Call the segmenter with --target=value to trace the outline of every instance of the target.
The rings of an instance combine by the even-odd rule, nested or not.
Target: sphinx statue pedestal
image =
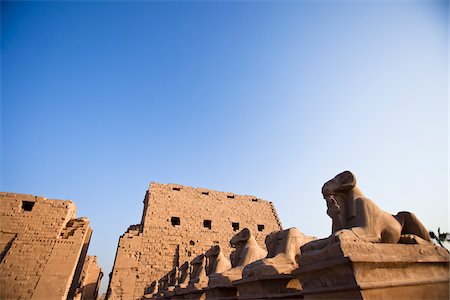
[[[238,298],[237,288],[230,284],[229,285],[225,285],[212,287],[209,287],[205,289],[206,293],[206,299],[233,299],[233,300]]]
[[[176,290],[174,294],[174,295],[171,296],[170,299],[195,299],[202,300],[206,299],[206,294],[203,290],[199,288],[198,290],[193,289],[187,290]]]
[[[266,276],[261,276],[258,278],[245,278],[232,283],[237,287],[240,299],[298,299],[301,295],[301,286],[298,280],[293,275],[287,274],[273,274]]]
[[[374,243],[346,240],[341,240],[320,250],[312,250],[302,253],[298,260],[300,268],[292,273],[298,278],[303,288],[304,299],[449,299],[449,254],[444,248],[430,244],[421,245],[413,244],[396,244]]]

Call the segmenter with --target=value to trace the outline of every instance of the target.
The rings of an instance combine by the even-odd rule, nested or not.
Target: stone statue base
[[[281,274],[277,275],[273,274],[268,276],[262,276],[258,278],[248,278],[232,282],[237,287],[240,299],[283,299],[287,298],[294,299],[301,297],[301,286],[299,281],[293,276],[289,274]]]
[[[209,299],[236,299],[238,295],[237,288],[230,284],[230,285],[219,286],[209,287],[205,289],[206,291],[206,298]]]
[[[175,293],[173,289],[169,289],[167,290],[162,292],[161,294],[162,294],[161,298],[166,299],[170,299]]]
[[[187,290],[183,291],[179,290],[181,291],[177,291],[168,299],[191,299],[202,300],[206,299],[206,293],[202,290]]]
[[[300,268],[292,273],[300,282],[303,288],[304,299],[406,299],[410,298],[417,299],[449,299],[449,254],[444,248],[430,244],[423,245],[370,243],[360,241],[342,240],[319,250],[312,250],[301,254],[298,260]]]
[[[204,291],[202,290],[208,285],[204,282],[199,282],[201,283],[192,283],[187,286],[181,287],[176,287],[173,293],[169,298],[172,299],[204,299],[206,295]]]

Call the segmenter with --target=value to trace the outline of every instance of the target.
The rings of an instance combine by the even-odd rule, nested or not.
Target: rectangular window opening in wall
[[[253,202],[257,202],[259,200],[257,198],[253,198],[252,200]]]
[[[35,202],[31,201],[22,201],[22,210],[25,211],[32,211],[33,205],[34,207]]]
[[[173,187],[172,190],[176,191],[180,191],[182,189],[178,187]]]
[[[171,217],[171,222],[172,226],[179,226],[180,224],[180,218],[178,217]]]
[[[207,192],[202,192],[202,195],[209,195],[209,192],[205,191]]]
[[[232,222],[232,225],[233,231],[238,231],[240,227],[238,222]]]
[[[212,221],[210,220],[204,220],[203,222],[203,226],[206,228],[211,229],[211,225]]]
[[[259,224],[257,225],[258,231],[263,231],[264,229],[265,228],[263,224]]]
[[[232,199],[236,198],[235,197],[234,195],[227,195],[227,198]]]

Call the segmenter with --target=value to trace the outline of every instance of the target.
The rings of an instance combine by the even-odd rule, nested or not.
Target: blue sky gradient
[[[89,216],[94,230],[89,253],[97,256],[106,276],[111,271],[118,239],[128,226],[140,222],[143,197],[150,181],[179,184],[254,195],[274,202],[284,227],[296,227],[307,234],[323,237],[330,233],[331,225],[320,191],[323,183],[347,168],[356,173],[361,189],[383,209],[392,213],[403,210],[414,211],[428,228],[449,231],[448,183],[448,1],[354,1],[220,2],[1,2],[1,190],[76,201],[79,216]],[[109,280],[104,276],[103,291]]]

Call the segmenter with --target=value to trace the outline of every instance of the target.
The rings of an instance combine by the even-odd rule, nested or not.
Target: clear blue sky
[[[285,227],[296,227],[307,234],[324,237],[330,234],[331,226],[320,191],[324,182],[345,169],[355,172],[362,190],[383,209],[392,213],[404,210],[414,211],[428,228],[449,230],[448,187],[448,1],[318,2],[10,2],[1,1],[1,190],[76,201],[79,216],[89,216],[94,231],[89,253],[98,257],[105,273],[104,290],[114,259],[118,239],[128,226],[140,222],[143,197],[150,181],[179,184],[254,195],[274,202]]]

